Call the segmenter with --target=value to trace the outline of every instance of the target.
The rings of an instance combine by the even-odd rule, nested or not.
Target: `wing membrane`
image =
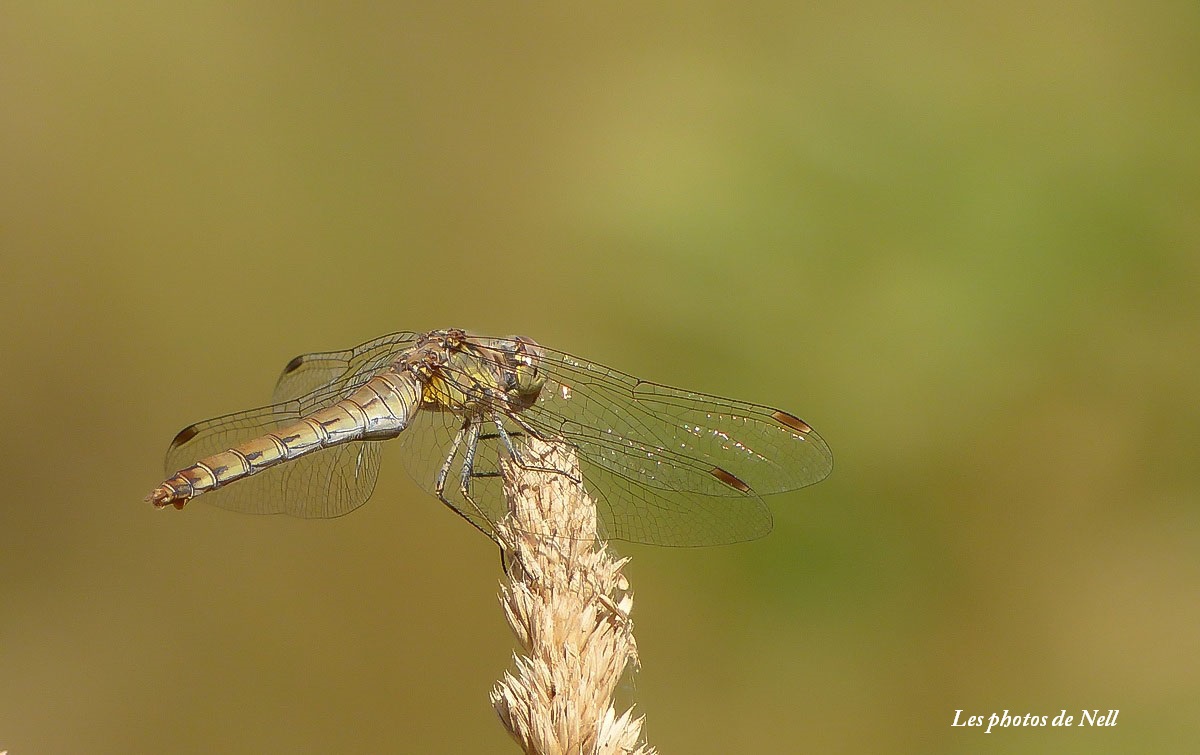
[[[764,536],[772,527],[771,513],[759,496],[798,488],[821,480],[831,471],[832,457],[824,441],[800,420],[772,408],[646,382],[612,369],[559,351],[544,349],[540,369],[549,378],[537,403],[504,422],[516,434],[522,423],[544,439],[560,438],[578,449],[585,486],[596,500],[600,522],[606,537],[662,545],[707,545],[742,541]],[[470,388],[473,377],[465,374],[454,380],[464,391]]]
[[[494,537],[493,525],[507,513],[507,504],[503,495],[500,478],[494,474],[499,471],[499,461],[509,456],[498,439],[490,434],[495,426],[483,425],[483,435],[478,442],[474,467],[475,477],[470,481],[474,506],[460,495],[460,483],[462,472],[462,448],[450,468],[443,493],[448,503],[462,516],[490,537]],[[463,419],[453,414],[434,411],[421,411],[415,413],[409,426],[398,439],[406,472],[423,489],[436,496],[437,477],[453,445],[453,439],[462,426]]]
[[[544,389],[538,406],[523,415],[539,428],[563,436],[597,464],[652,488],[722,496],[744,495],[743,491],[713,473],[714,468],[728,473],[760,496],[802,488],[826,478],[832,469],[832,454],[823,439],[792,415],[769,407],[655,384],[562,352],[547,349],[541,366],[553,382]]]
[[[273,402],[278,403],[307,396],[321,389],[338,391],[351,386],[357,387],[364,383],[377,371],[388,364],[415,343],[416,334],[409,332],[400,332],[383,336],[364,343],[352,349],[305,354],[295,357],[285,367],[274,390]]]
[[[769,407],[651,383],[566,353],[543,348],[540,368],[547,381],[535,405],[509,414],[490,397],[505,390],[505,375],[493,366],[454,360],[439,375],[497,415],[485,417],[431,406],[415,413],[400,440],[407,469],[420,485],[432,493],[456,433],[467,420],[483,423],[470,488],[478,509],[459,494],[463,450],[450,468],[443,493],[458,512],[486,533],[507,511],[496,470],[509,453],[493,429],[497,420],[516,438],[529,431],[547,440],[561,439],[577,448],[585,486],[596,500],[600,524],[605,537],[662,545],[708,545],[754,539],[771,530],[771,513],[759,496],[796,489],[823,480],[832,469],[832,455],[822,438],[797,417]],[[168,474],[345,398],[418,342],[419,336],[406,332],[387,335],[348,350],[312,353],[291,360],[279,378],[272,405],[204,421],[181,432],[167,454]],[[304,517],[330,517],[347,513],[368,500],[377,479],[380,443],[354,441],[310,454],[205,494],[204,499],[224,508],[255,513],[287,513]],[[528,344],[504,339],[472,340],[476,349],[523,347]]]
[[[738,542],[763,536],[771,529],[771,515],[761,499],[753,495],[731,498],[691,495],[647,487],[582,458],[580,467],[586,489],[596,502],[600,535],[605,538],[661,545],[692,546]],[[509,457],[507,449],[488,422],[478,443],[470,489],[474,504],[463,498],[460,491],[461,457],[452,464],[443,493],[452,508],[486,534],[493,537],[493,525],[509,513],[498,473],[501,462]],[[462,422],[456,416],[437,412],[418,412],[400,440],[405,471],[423,488],[436,496],[436,478]],[[500,417],[518,444],[524,431],[510,418]]]
[[[166,468],[169,475],[204,458],[273,431],[283,425],[348,396],[412,345],[413,337],[411,333],[396,333],[370,341],[350,350],[309,354],[293,359],[285,369],[276,387],[276,404],[202,421],[180,432],[166,455]],[[205,494],[203,500],[223,508],[249,513],[285,513],[306,518],[325,518],[343,515],[363,504],[371,495],[378,476],[379,446],[376,442],[355,441],[324,449],[281,464]]]

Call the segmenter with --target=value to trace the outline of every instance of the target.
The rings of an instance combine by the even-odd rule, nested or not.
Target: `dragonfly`
[[[833,469],[831,449],[810,425],[791,413],[760,405],[656,384],[540,344],[524,336],[493,338],[449,329],[388,334],[347,350],[303,354],[289,361],[278,380],[272,404],[192,424],[175,435],[166,455],[167,478],[146,498],[156,506],[181,508],[200,494],[217,507],[241,512],[325,519],[344,515],[364,504],[375,489],[384,441],[398,439],[407,471],[423,488],[494,540],[496,523],[507,513],[498,471],[506,459],[521,465],[519,439],[525,437],[566,444],[576,450],[584,486],[595,500],[601,537],[666,546],[716,545],[756,539],[772,530],[772,515],[761,496],[799,489],[825,479]]]

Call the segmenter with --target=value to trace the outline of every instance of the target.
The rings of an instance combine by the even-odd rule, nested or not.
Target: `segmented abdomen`
[[[407,427],[412,413],[420,402],[422,385],[412,374],[394,368],[374,377],[347,398],[282,426],[271,432],[205,458],[178,472],[155,489],[147,499],[159,507],[173,505],[180,509],[190,499],[200,494],[309,453],[339,444],[361,439],[380,440],[396,436]]]

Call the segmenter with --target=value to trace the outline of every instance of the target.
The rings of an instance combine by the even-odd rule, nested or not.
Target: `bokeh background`
[[[189,422],[263,403],[281,366],[296,353],[346,347],[393,330],[458,326],[496,335],[519,333],[657,381],[781,406],[809,420],[835,448],[835,475],[817,487],[771,499],[777,529],[761,542],[706,550],[627,546],[643,668],[627,687],[662,752],[1023,753],[1190,752],[1200,746],[1200,479],[1200,45],[1200,4],[1056,1],[1047,3],[694,3],[593,5],[180,3],[5,3],[0,10],[0,391],[3,413],[0,509],[0,748],[13,754],[99,752],[515,752],[486,702],[513,649],[495,598],[500,562],[492,545],[416,487],[392,458],[371,504],[338,521],[238,516],[202,505],[160,514],[141,500],[159,480],[166,442]],[[1120,709],[1116,728],[952,729],[954,711],[1043,713]]]

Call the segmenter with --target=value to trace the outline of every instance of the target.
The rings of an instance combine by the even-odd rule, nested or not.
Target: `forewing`
[[[750,492],[762,495],[797,489],[823,480],[832,469],[832,455],[824,440],[803,421],[782,410],[643,381],[614,369],[546,348],[541,368],[550,378],[537,405],[523,414],[537,427],[565,437],[596,464],[651,488],[732,497]]]
[[[599,517],[608,537],[661,545],[712,545],[750,540],[767,534],[772,526],[771,514],[759,496],[803,487],[825,478],[832,468],[832,455],[823,440],[802,421],[785,412],[750,403],[673,388],[641,380],[605,366],[545,348],[541,368],[548,380],[537,403],[518,415],[541,437],[562,439],[579,449],[584,484],[597,501]]]
[[[350,392],[415,344],[417,335],[410,332],[399,332],[383,336],[364,343],[352,349],[305,354],[293,358],[285,367],[277,382],[272,400],[277,404],[313,394],[319,388],[329,388],[336,392],[350,387]]]

